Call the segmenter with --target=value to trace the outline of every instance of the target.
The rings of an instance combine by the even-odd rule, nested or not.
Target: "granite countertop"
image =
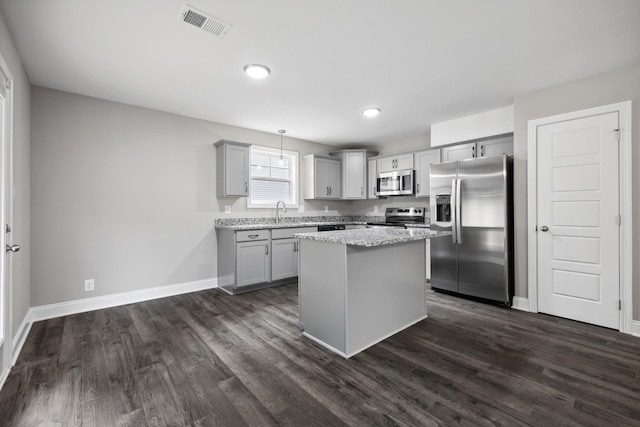
[[[215,228],[220,229],[238,231],[268,229],[308,227],[316,227],[320,225],[338,225],[342,224],[349,225],[365,225],[369,222],[373,222],[384,223],[384,217],[378,216],[313,216],[309,217],[283,217],[279,223],[276,223],[274,217],[249,218],[223,218],[215,220]]]
[[[435,231],[425,228],[402,229],[394,228],[378,228],[374,229],[363,229],[332,231],[324,232],[302,233],[295,234],[294,237],[348,245],[372,247],[400,243],[417,240],[422,240],[451,235],[450,231]]]

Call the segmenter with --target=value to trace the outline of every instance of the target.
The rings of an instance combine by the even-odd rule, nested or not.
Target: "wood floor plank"
[[[110,387],[101,332],[99,329],[94,332],[83,334],[82,345],[82,387],[80,399],[82,410],[83,425],[88,426],[108,426],[116,424],[116,416],[110,391]],[[102,316],[98,315],[95,319],[101,322]]]
[[[185,425],[189,424],[184,418],[180,407],[176,402],[174,398],[174,386],[171,384],[165,368],[160,361],[151,366],[137,370],[135,374],[136,383],[147,421],[152,426],[162,426]]]
[[[135,373],[126,355],[126,349],[119,336],[103,342],[106,366],[109,383],[109,392],[118,425],[135,424],[147,423],[135,382]]]
[[[471,426],[494,425],[517,426],[640,426],[640,339],[618,332],[550,316],[515,311],[429,291],[426,296],[429,318],[345,361],[302,335],[297,327],[298,303],[296,283],[233,296],[214,289],[33,323],[18,360],[0,391],[0,426],[149,426],[153,425],[210,426],[348,425],[353,426]]]
[[[234,376],[219,383],[220,389],[226,395],[228,399],[235,407],[237,412],[248,426],[259,427],[273,426],[277,424],[274,418],[258,400],[246,387],[238,378]]]

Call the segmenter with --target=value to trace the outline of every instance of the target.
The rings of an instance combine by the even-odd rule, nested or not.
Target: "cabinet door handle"
[[[268,255],[269,253],[269,248],[268,244],[265,244],[265,255]]]
[[[258,235],[260,234],[252,234],[247,236],[250,237],[248,238],[254,239],[260,236]]]
[[[484,157],[485,153],[485,149],[484,145],[481,145],[480,148],[480,156],[483,157]]]
[[[475,146],[473,147],[472,148],[472,158],[475,158],[476,156],[476,150]]]
[[[417,184],[417,193],[420,193],[420,184]]]
[[[364,194],[364,190],[362,186],[361,188],[361,196],[365,195]]]
[[[332,188],[330,187],[329,187],[329,194],[330,196],[332,192]]]
[[[329,188],[327,185],[326,190],[326,194],[328,197],[329,193]]]
[[[249,183],[245,182],[245,193],[248,193],[248,184]]]

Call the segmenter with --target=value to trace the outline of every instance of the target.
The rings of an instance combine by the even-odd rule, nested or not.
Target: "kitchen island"
[[[304,335],[343,357],[348,358],[394,334],[426,318],[425,248],[424,240],[450,235],[450,232],[438,232],[425,229],[409,229],[383,228],[295,234],[300,240],[299,263],[299,307],[300,325]]]

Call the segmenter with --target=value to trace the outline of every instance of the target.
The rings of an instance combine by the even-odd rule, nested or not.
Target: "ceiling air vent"
[[[194,26],[210,33],[220,38],[224,38],[233,26],[219,19],[205,13],[188,5],[185,5],[179,15],[178,20]]]

